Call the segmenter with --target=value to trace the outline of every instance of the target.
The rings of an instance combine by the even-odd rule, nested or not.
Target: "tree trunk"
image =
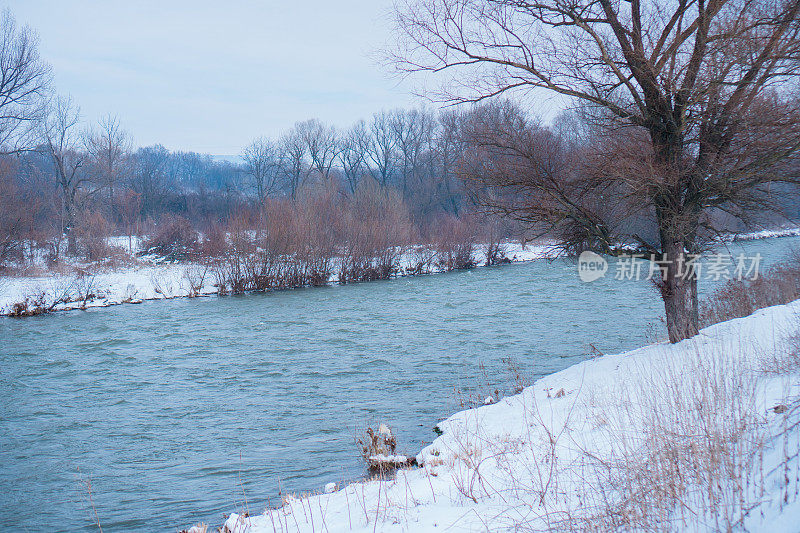
[[[66,200],[64,206],[65,224],[63,230],[67,237],[67,255],[73,256],[77,255],[77,244],[74,229],[75,220],[74,209],[72,201],[69,197],[65,197]]]
[[[687,274],[684,261],[686,256],[682,243],[675,243],[664,248],[668,265],[660,286],[662,298],[664,302],[669,339],[672,344],[698,334],[697,279],[693,272]]]

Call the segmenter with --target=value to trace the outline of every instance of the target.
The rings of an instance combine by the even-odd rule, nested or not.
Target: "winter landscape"
[[[800,531],[800,2],[792,0],[415,0],[287,5],[263,2],[96,3],[7,0],[0,17],[0,483],[0,524],[11,531],[331,532],[336,531]]]

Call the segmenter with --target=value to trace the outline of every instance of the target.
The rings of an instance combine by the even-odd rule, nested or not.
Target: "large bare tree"
[[[298,191],[308,175],[309,171],[309,167],[307,161],[307,146],[299,129],[297,123],[294,127],[282,135],[279,141],[280,150],[282,154],[283,165],[282,166],[282,175],[285,179],[288,187],[291,199],[296,200]]]
[[[80,111],[70,98],[57,97],[51,104],[42,124],[41,135],[45,143],[44,149],[53,166],[53,173],[62,201],[62,233],[68,236],[68,253],[74,255],[77,251],[74,230],[80,194],[89,177],[84,171],[86,153],[80,149],[83,135],[80,129]]]
[[[340,143],[336,129],[332,126],[324,124],[316,118],[297,123],[295,127],[309,155],[312,170],[317,174],[320,179],[327,180],[329,176],[331,168],[341,149]]]
[[[530,201],[512,211],[542,225],[569,227],[561,234],[569,246],[579,240],[602,252],[616,253],[618,243],[631,241],[666,265],[659,286],[665,306],[669,337],[674,342],[697,333],[697,277],[685,274],[686,255],[701,248],[714,210],[724,210],[739,217],[770,207],[770,183],[796,181],[784,162],[796,155],[800,141],[798,100],[791,90],[800,67],[800,2],[793,0],[425,0],[408,2],[398,10],[397,21],[402,38],[391,60],[404,72],[435,72],[444,77],[438,97],[450,102],[475,102],[515,90],[528,90],[535,97],[553,93],[582,106],[600,135],[611,139],[606,154],[582,180],[570,172],[559,176],[536,164],[521,164],[534,191],[548,201]],[[615,232],[608,214],[619,214],[622,204],[652,218],[656,230],[654,238]],[[539,148],[522,156],[553,163],[553,159]],[[540,135],[529,142],[544,142]],[[512,156],[514,146],[503,157]]]
[[[433,142],[435,119],[428,111],[414,109],[406,111],[400,109],[394,113],[391,123],[391,127],[397,149],[399,163],[401,192],[406,195],[410,186],[415,185],[417,180],[421,179],[421,173],[424,161],[424,157],[430,153]]]
[[[341,141],[341,149],[339,153],[339,161],[346,181],[351,194],[355,193],[361,180],[367,169],[367,151],[369,143],[369,138],[364,120],[360,120],[345,132]]]
[[[0,19],[0,153],[11,153],[30,147],[33,141],[32,136],[35,132],[35,126],[44,115],[46,98],[49,92],[51,77],[49,66],[42,61],[38,52],[38,38],[28,26],[18,27],[13,16],[9,10],[4,10]]]
[[[117,116],[107,115],[98,120],[97,124],[86,134],[85,147],[89,155],[93,167],[98,176],[98,183],[106,188],[107,194],[109,211],[115,216],[115,197],[114,188],[117,183],[123,180],[127,171],[126,164],[127,155],[131,148],[130,138],[127,133],[121,126]]]
[[[367,148],[367,156],[370,174],[381,186],[387,186],[396,172],[397,150],[397,141],[392,128],[392,113],[385,111],[374,114],[368,126],[369,136],[369,142]]]

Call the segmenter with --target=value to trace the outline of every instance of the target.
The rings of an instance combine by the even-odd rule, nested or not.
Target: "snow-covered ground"
[[[789,237],[800,236],[800,228],[796,227],[785,227],[783,228],[773,229],[747,233],[731,235],[729,239],[724,239],[727,240],[739,241],[746,240],[751,240],[776,237]]]
[[[34,277],[0,276],[0,315],[11,313],[14,305],[27,300],[31,307],[39,303],[47,307],[58,301],[52,311],[108,306],[123,303],[138,303],[143,300],[208,295],[217,294],[217,289],[212,271],[202,265],[190,263],[158,263],[156,258],[145,258],[139,266],[82,274],[57,274]],[[513,262],[527,261],[550,256],[553,252],[548,245],[522,245],[518,242],[504,242],[505,255]],[[401,258],[399,275],[405,275],[412,262],[412,256]],[[483,264],[485,257],[483,247],[478,246],[473,257],[477,264]],[[114,243],[127,246],[127,236]],[[333,275],[330,282],[336,282]]]
[[[800,521],[800,466],[796,457],[800,448],[800,359],[795,335],[800,323],[799,301],[705,328],[697,337],[674,345],[657,344],[618,355],[604,355],[543,378],[517,394],[485,406],[459,412],[437,425],[443,434],[416,456],[421,467],[400,470],[395,477],[320,488],[316,495],[285,495],[279,509],[237,509],[226,521],[223,531],[247,533],[282,531],[356,531],[639,530],[717,531],[728,530],[796,532]]]

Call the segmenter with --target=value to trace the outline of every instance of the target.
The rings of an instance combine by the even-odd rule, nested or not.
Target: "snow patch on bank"
[[[734,234],[722,239],[724,241],[722,242],[755,240],[760,239],[782,237],[793,237],[800,236],[800,228],[796,227],[783,227],[785,228],[772,229],[740,234]]]

